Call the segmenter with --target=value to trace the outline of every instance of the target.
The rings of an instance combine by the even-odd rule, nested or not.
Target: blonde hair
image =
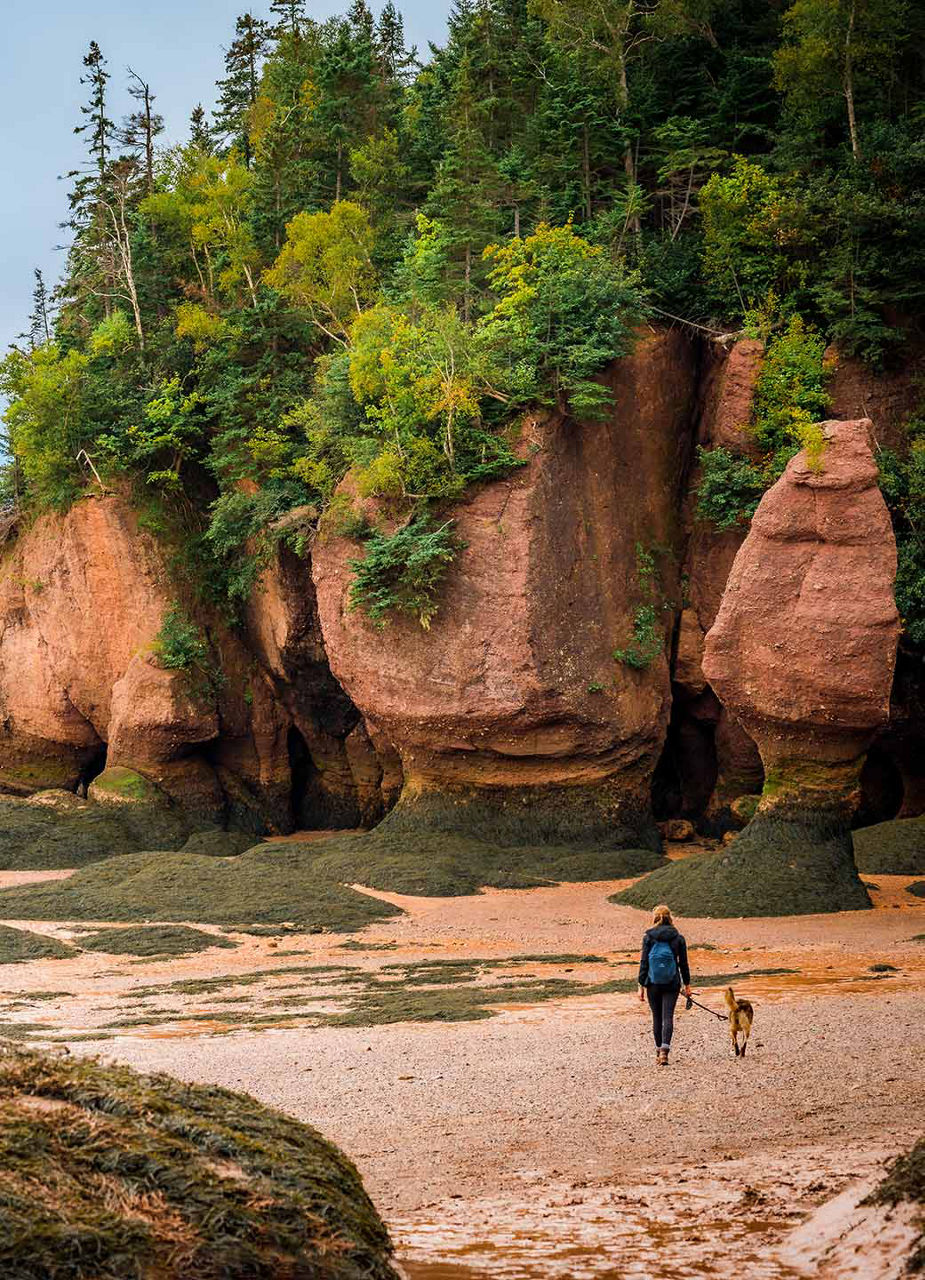
[[[659,904],[653,910],[652,917],[653,925],[666,924],[672,924],[672,914],[668,906],[664,904]]]

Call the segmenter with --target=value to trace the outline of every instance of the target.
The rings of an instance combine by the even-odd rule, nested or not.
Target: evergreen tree
[[[484,273],[481,263],[481,252],[498,231],[501,181],[486,142],[485,127],[487,109],[484,99],[480,101],[471,69],[471,56],[466,52],[460,62],[450,106],[451,129],[447,148],[426,206],[427,214],[441,225],[446,256],[445,278],[453,294],[457,291],[464,320],[472,314],[475,296]]]
[[[212,134],[207,122],[205,110],[200,103],[195,106],[190,114],[189,135],[190,143],[199,150],[207,154],[211,154],[213,141]]]
[[[376,29],[375,45],[383,77],[386,81],[401,85],[406,83],[417,63],[417,49],[406,47],[403,18],[391,0],[387,0],[382,9]]]
[[[30,318],[29,334],[31,345],[37,347],[52,340],[49,319],[49,301],[46,287],[41,269],[34,268],[33,308]]]
[[[231,147],[237,148],[243,156],[245,167],[250,168],[252,157],[250,134],[253,109],[257,99],[260,67],[270,40],[270,24],[247,13],[237,19],[234,39],[225,54],[226,77],[216,83],[220,91],[215,117],[215,133]]]
[[[107,114],[107,83],[110,77],[106,69],[106,61],[97,42],[92,41],[82,63],[87,71],[79,80],[88,90],[87,101],[79,108],[85,122],[74,127],[74,133],[83,138],[87,157],[83,165],[68,174],[75,180],[69,195],[69,217],[65,225],[75,233],[71,248],[66,292],[78,304],[85,298],[101,298],[105,315],[110,314],[114,267],[106,205],[115,126]]]
[[[145,191],[150,195],[154,189],[154,151],[155,139],[164,129],[163,117],[152,109],[155,98],[149,85],[132,69],[128,68],[130,80],[128,92],[141,106],[126,117],[116,135],[120,143],[130,149],[131,153],[143,159]]]
[[[278,15],[277,34],[287,32],[297,38],[308,20],[305,11],[305,0],[272,0],[269,6],[271,13]]]

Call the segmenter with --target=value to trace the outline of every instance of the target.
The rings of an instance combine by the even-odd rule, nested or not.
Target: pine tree
[[[30,320],[29,336],[32,347],[38,347],[50,341],[51,337],[49,318],[49,300],[41,269],[35,267],[34,272],[35,283],[33,291],[33,308]]]
[[[252,110],[257,98],[260,66],[271,37],[270,24],[247,13],[237,19],[235,38],[225,54],[226,77],[216,83],[220,91],[218,105],[215,114],[215,133],[241,152],[246,167],[250,167],[252,159],[250,132]]]
[[[154,189],[154,141],[164,128],[163,117],[152,109],[155,98],[150,87],[132,68],[128,68],[130,79],[128,92],[141,106],[126,117],[116,135],[121,144],[128,147],[133,155],[143,156],[146,193],[150,195]]]
[[[271,0],[269,7],[271,12],[279,17],[279,21],[277,25],[277,35],[287,31],[297,38],[301,33],[302,28],[308,21],[305,11],[305,5],[304,0]]]
[[[372,42],[374,33],[374,20],[373,15],[365,0],[353,0],[347,14],[347,19],[354,32],[359,36]]]
[[[76,234],[70,252],[69,292],[76,300],[89,293],[102,297],[105,315],[110,315],[112,286],[114,272],[106,206],[115,126],[107,115],[107,83],[109,78],[104,57],[97,42],[92,40],[83,61],[87,73],[80,77],[80,83],[88,87],[88,100],[80,109],[85,122],[74,127],[74,133],[84,138],[87,155],[86,163],[67,174],[76,180],[69,194],[69,217],[65,224]]]
[[[392,0],[388,0],[382,9],[375,33],[375,45],[383,77],[387,81],[403,86],[410,78],[417,63],[417,50],[413,47],[409,50],[405,44],[404,25],[402,16],[395,6]]]
[[[450,117],[453,122],[448,148],[440,165],[425,211],[441,224],[448,250],[447,279],[460,285],[460,300],[463,317],[468,320],[472,312],[482,251],[498,230],[501,181],[487,145],[484,131],[486,108],[477,95],[470,54],[465,52],[460,62],[450,106]]]
[[[199,150],[207,154],[211,154],[213,143],[212,134],[206,119],[206,114],[200,102],[193,109],[190,116],[190,143]]]
[[[74,133],[84,137],[88,155],[87,164],[67,176],[77,177],[70,199],[73,218],[79,220],[87,216],[87,212],[103,192],[112,148],[114,124],[106,115],[106,84],[110,77],[106,69],[106,62],[96,41],[91,41],[88,52],[82,61],[88,73],[80,78],[80,83],[89,87],[88,102],[80,107],[81,114],[86,118],[83,124],[74,127]]]

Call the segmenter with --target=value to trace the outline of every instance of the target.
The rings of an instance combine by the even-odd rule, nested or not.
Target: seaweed
[[[10,1050],[0,1054],[0,1163],[4,1171],[0,1208],[0,1271],[16,1280],[139,1280],[143,1276],[193,1275],[199,1280],[264,1280],[284,1275],[334,1280],[395,1280],[389,1236],[350,1161],[311,1127],[226,1089],[185,1084],[165,1076],[143,1076],[125,1067],[103,1066],[91,1059]]]
[[[609,900],[644,909],[666,901],[678,915],[697,917],[781,916],[871,908],[870,899],[855,869],[847,827],[842,818],[813,810],[788,814],[781,809],[761,814],[729,845],[715,852],[698,855],[659,869]]]
[[[854,831],[853,840],[856,865],[861,873],[871,875],[925,875],[925,816],[888,821]]]
[[[74,948],[54,938],[5,925],[0,925],[0,964],[20,963],[43,959],[59,959],[76,955]]]
[[[108,928],[92,931],[79,938],[81,949],[116,955],[129,955],[146,957],[186,955],[212,948],[233,948],[239,945],[229,939],[186,926],[178,925],[159,926],[154,925],[131,928]]]

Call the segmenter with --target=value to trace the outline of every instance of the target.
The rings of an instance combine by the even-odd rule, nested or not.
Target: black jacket
[[[685,939],[673,925],[663,924],[648,929],[643,938],[638,981],[640,986],[649,986],[648,968],[649,950],[654,941],[664,941],[669,944],[677,962],[680,978],[686,986],[690,983],[690,973]]]

